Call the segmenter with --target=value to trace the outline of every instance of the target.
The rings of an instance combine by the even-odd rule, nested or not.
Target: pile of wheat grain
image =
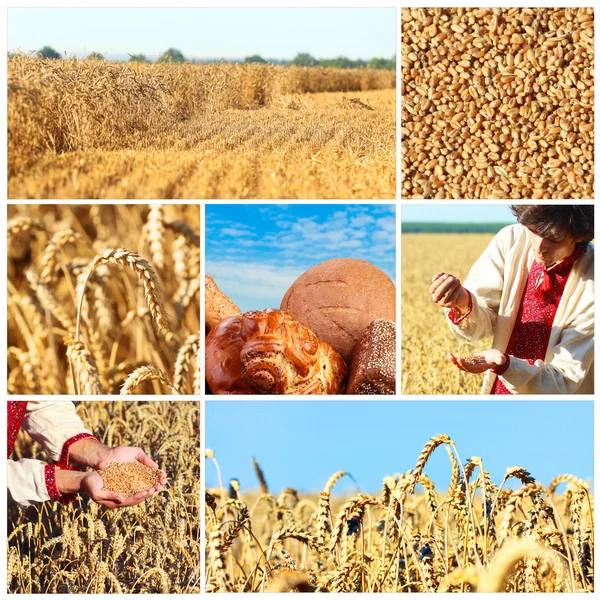
[[[545,489],[524,467],[508,467],[500,486],[494,485],[479,456],[463,462],[452,440],[446,435],[436,435],[427,442],[412,469],[399,476],[385,476],[380,494],[360,493],[342,503],[332,495],[333,486],[348,473],[341,471],[332,475],[320,496],[302,498],[290,487],[276,497],[269,493],[264,476],[255,462],[262,494],[243,496],[235,479],[231,482],[228,495],[221,486],[206,493],[206,564],[207,592],[317,591],[324,592],[568,592],[593,591],[594,557],[593,503],[587,483],[572,475],[558,475]],[[449,487],[442,495],[424,470],[431,453],[445,445],[450,464]],[[560,483],[568,484],[563,494],[556,493]],[[212,450],[206,456],[217,463]],[[424,493],[415,494],[417,484]]]
[[[593,198],[594,166],[594,69],[593,8],[406,8],[402,13],[402,196],[408,198],[460,199],[465,198],[551,198],[558,199]]]
[[[118,493],[124,498],[131,496],[156,486],[159,482],[158,470],[150,468],[137,461],[124,463],[112,462],[98,471],[103,481],[103,490],[113,491]]]
[[[9,593],[32,594],[58,593],[67,594],[155,593],[188,594],[200,592],[200,410],[199,402],[181,401],[111,401],[78,402],[77,411],[89,429],[109,446],[136,445],[143,448],[167,473],[167,484],[160,492],[136,507],[112,510],[105,509],[81,494],[68,507],[52,501],[24,508],[11,502],[8,506],[8,554],[7,581]],[[15,458],[47,459],[41,447],[22,432],[15,446]]]
[[[123,393],[200,393],[199,348],[199,295],[200,271],[199,206],[55,205],[11,205],[8,212],[8,388],[10,394]]]

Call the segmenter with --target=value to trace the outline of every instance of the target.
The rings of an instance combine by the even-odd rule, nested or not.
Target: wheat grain
[[[402,13],[402,82],[403,86],[402,127],[402,197],[448,199],[551,198],[556,199],[593,197],[593,121],[594,85],[593,8],[498,8],[490,10],[451,8],[403,8]]]
[[[97,395],[102,393],[102,385],[96,364],[93,358],[82,342],[75,340],[70,334],[64,338],[64,342],[67,347],[67,355],[72,366],[74,375],[74,383],[76,393],[91,395]]]
[[[185,381],[189,371],[190,363],[195,369],[197,366],[197,358],[200,346],[200,340],[199,335],[189,335],[179,350],[174,368],[173,386],[181,393],[185,393],[186,389]],[[194,380],[197,376],[194,371]]]
[[[154,380],[158,381],[169,389],[170,389],[173,394],[180,394],[169,380],[165,372],[150,366],[143,366],[138,368],[129,375],[121,388],[121,395],[127,395],[132,393],[134,389],[140,385],[145,381],[150,380]]]
[[[78,333],[79,329],[79,320],[86,284],[95,268],[103,264],[111,263],[123,266],[133,271],[144,286],[145,298],[149,309],[156,323],[160,330],[169,330],[168,324],[164,316],[164,309],[158,295],[158,284],[155,273],[150,264],[134,252],[130,252],[122,248],[120,249],[110,249],[106,250],[101,254],[96,256],[92,262],[81,286],[80,295],[80,300],[76,332]]]

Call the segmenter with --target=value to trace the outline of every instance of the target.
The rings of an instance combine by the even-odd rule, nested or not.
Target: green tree
[[[313,57],[308,53],[298,53],[296,57],[292,60],[290,64],[297,66],[304,66],[308,67],[318,65],[319,61]]]
[[[105,60],[104,56],[100,53],[96,52],[92,52],[91,54],[87,56],[87,60],[101,60],[101,61]]]
[[[137,54],[133,55],[129,55],[130,57],[129,62],[148,63],[150,62],[147,57],[143,54]]]
[[[249,56],[245,58],[244,62],[247,63],[258,63],[265,64],[268,62],[259,55],[255,54],[256,55]]]
[[[59,53],[50,46],[45,46],[36,53],[39,58],[52,59],[60,59],[61,57],[60,53]]]
[[[169,48],[169,49],[161,54],[157,62],[162,63],[166,62],[177,63],[181,63],[185,62],[185,58],[183,54],[178,50],[173,48]]]
[[[385,69],[389,68],[389,61],[385,59],[381,58],[374,58],[369,61],[368,66],[369,68],[376,69]]]
[[[395,55],[392,59],[376,58],[371,59],[368,64],[368,67],[374,69],[395,70],[396,66]]]

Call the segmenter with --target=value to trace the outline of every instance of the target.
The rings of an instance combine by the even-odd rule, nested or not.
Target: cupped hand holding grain
[[[433,302],[445,308],[450,308],[464,313],[468,310],[469,300],[469,293],[462,285],[459,279],[448,273],[439,272],[432,279],[432,283],[429,289]]]
[[[140,492],[125,498],[120,494],[114,491],[104,490],[104,482],[99,473],[94,471],[85,473],[81,482],[80,492],[89,496],[97,503],[111,509],[128,507],[137,505],[150,497],[157,491],[162,490],[162,485]]]
[[[105,468],[114,463],[119,464],[137,462],[151,469],[158,469],[158,465],[139,447],[129,446],[120,446],[111,448],[99,442],[95,439],[88,438],[73,445],[69,457],[76,463],[100,470]],[[161,490],[166,482],[166,473],[158,471],[158,483],[146,490],[130,495],[125,498],[117,492],[104,489],[104,481],[98,472],[84,474],[80,484],[80,491],[90,496],[96,502],[110,508],[133,506],[145,500],[156,492]]]
[[[488,370],[497,368],[505,363],[506,359],[504,353],[496,349],[481,351],[475,356],[457,357],[450,353],[448,355],[449,360],[457,367],[463,371],[471,373],[482,373]]]

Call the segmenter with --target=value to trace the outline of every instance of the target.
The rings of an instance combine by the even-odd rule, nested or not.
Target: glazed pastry
[[[242,369],[241,377],[263,394],[337,394],[343,392],[347,371],[346,363],[328,344],[321,342],[313,332],[296,321],[287,313],[274,309],[263,311],[251,311],[243,314],[240,333],[243,343],[240,354]]]
[[[396,324],[392,321],[381,319],[376,319],[368,326],[354,350],[351,365],[347,390],[347,394],[374,395],[395,395],[396,381]]]
[[[241,312],[238,306],[225,294],[221,291],[211,276],[207,275],[205,278],[205,329],[206,333],[210,332],[220,321],[230,316],[240,316]]]
[[[243,380],[241,376],[242,368],[240,360],[240,352],[242,345],[240,334],[242,316],[231,316],[220,321],[206,337],[205,354],[206,381],[213,394],[235,395],[256,394],[257,390]]]

